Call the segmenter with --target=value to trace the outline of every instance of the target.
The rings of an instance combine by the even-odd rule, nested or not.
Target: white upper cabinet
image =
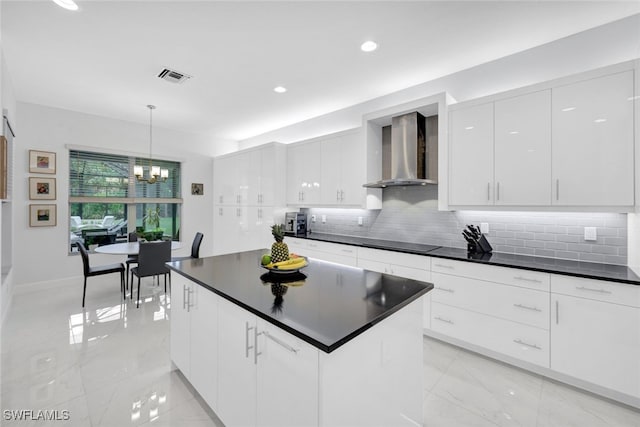
[[[494,199],[496,205],[514,206],[521,205],[549,205],[551,201],[551,90],[542,91],[495,102],[495,133],[494,137],[495,161],[495,172]]]
[[[554,88],[552,94],[553,152],[553,204],[569,206],[630,206],[634,204],[634,182],[633,71],[627,71]]]
[[[239,162],[239,156],[235,154],[214,159],[214,181],[213,185],[214,197],[214,203],[217,204],[224,205],[237,204],[237,198],[238,170],[237,165]]]
[[[304,143],[291,145],[287,147],[287,194],[286,203],[292,205],[316,205],[320,203],[321,197],[321,141]]]
[[[568,208],[610,208],[615,211],[630,209],[634,204],[634,70],[625,64],[508,92],[452,106],[449,117],[449,207],[532,207],[554,206]]]
[[[489,103],[451,111],[449,116],[450,124],[450,130],[449,151],[450,155],[449,184],[449,204],[454,205],[463,205],[484,206],[493,204],[493,140],[494,136],[493,117],[493,104]]]
[[[360,206],[364,203],[365,190],[362,186],[365,180],[364,167],[363,139],[360,131],[327,138],[321,142],[321,162],[322,166],[321,183],[321,205]]]

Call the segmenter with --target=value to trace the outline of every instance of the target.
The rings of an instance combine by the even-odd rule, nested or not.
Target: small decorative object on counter
[[[492,248],[485,236],[481,231],[479,227],[472,225],[467,225],[467,229],[463,230],[462,234],[468,244],[467,247],[469,253],[477,254],[488,253],[492,253]]]

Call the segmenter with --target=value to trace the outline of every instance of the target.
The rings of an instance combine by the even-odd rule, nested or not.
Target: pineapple
[[[284,236],[284,225],[276,224],[271,227],[273,236],[276,241],[272,244],[271,251],[271,262],[274,263],[289,260],[289,250],[287,244],[283,242]]]

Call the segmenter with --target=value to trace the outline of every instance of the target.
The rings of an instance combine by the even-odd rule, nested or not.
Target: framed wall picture
[[[32,227],[56,226],[56,204],[29,204],[30,214],[30,218],[29,225]]]
[[[203,195],[203,184],[201,183],[192,183],[191,186],[191,194],[194,195]]]
[[[33,150],[29,150],[29,172],[33,173],[54,174],[56,173],[56,153],[50,152],[41,151]]]
[[[56,178],[30,177],[29,180],[29,196],[30,200],[56,200]]]

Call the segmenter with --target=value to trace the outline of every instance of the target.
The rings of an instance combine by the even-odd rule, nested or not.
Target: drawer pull
[[[438,320],[446,323],[453,324],[454,324],[454,322],[450,320],[439,317],[436,317],[433,319]]]
[[[262,334],[263,334],[268,338],[293,353],[297,354],[300,349],[295,348],[286,343],[280,339],[272,335],[267,331],[263,331]]]
[[[521,276],[515,276],[514,279],[519,280],[531,282],[538,283],[542,283],[542,281],[541,280],[529,278]]]
[[[455,269],[455,267],[447,265],[439,264],[435,264],[436,267],[438,267],[450,269]]]
[[[255,328],[253,326],[249,326],[249,322],[245,322],[245,357],[249,359],[249,350],[255,348],[254,346],[250,346],[249,343],[249,332]]]
[[[353,253],[353,250],[347,249],[342,249],[342,252],[347,253]]]
[[[513,304],[515,308],[516,307],[524,309],[538,312],[542,312],[542,310],[537,308],[538,307],[532,307],[520,304]]]
[[[446,291],[444,292],[454,293],[455,291],[454,289],[438,287],[436,287],[437,290]]]
[[[514,339],[513,342],[522,345],[539,350],[542,348],[534,344],[530,344],[523,341],[519,339]]]
[[[612,294],[612,292],[604,289],[595,289],[582,286],[578,287],[576,287],[577,290],[581,290],[585,291],[596,292],[606,294]]]

